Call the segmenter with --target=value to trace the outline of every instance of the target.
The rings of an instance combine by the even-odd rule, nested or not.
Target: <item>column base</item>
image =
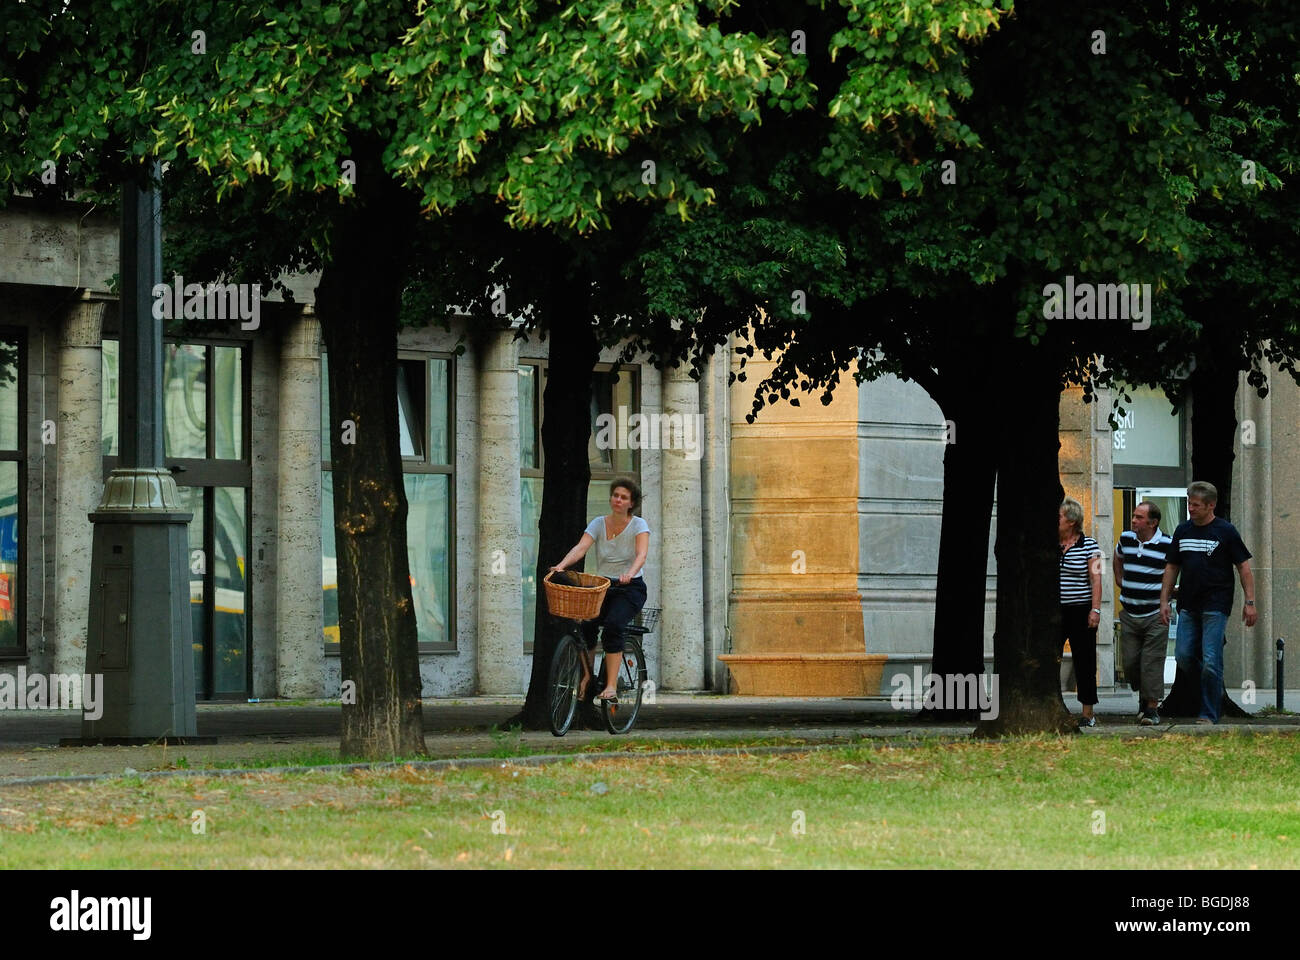
[[[769,654],[730,654],[718,656],[731,672],[730,693],[743,696],[857,697],[879,696],[883,669],[889,656],[882,654],[848,653],[773,653]]]

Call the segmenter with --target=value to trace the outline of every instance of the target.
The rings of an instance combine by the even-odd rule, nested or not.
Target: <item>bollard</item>
[[[1276,707],[1278,711],[1284,710],[1284,650],[1285,642],[1283,637],[1276,640]]]

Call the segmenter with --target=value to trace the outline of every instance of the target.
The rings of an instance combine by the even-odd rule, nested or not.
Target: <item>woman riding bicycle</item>
[[[553,570],[562,571],[583,558],[594,543],[596,564],[593,573],[609,578],[612,582],[605,596],[597,619],[584,625],[584,637],[591,658],[582,658],[583,675],[579,688],[579,700],[583,699],[595,666],[594,648],[597,630],[603,626],[602,646],[605,653],[605,689],[597,696],[599,700],[616,699],[618,676],[622,665],[626,629],[646,602],[647,590],[642,572],[648,553],[650,533],[646,521],[633,513],[640,507],[642,496],[639,486],[630,478],[617,478],[610,484],[611,515],[593,518],[579,541]]]

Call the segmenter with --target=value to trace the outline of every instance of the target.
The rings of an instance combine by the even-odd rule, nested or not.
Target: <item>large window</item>
[[[22,492],[25,487],[25,404],[23,400],[24,374],[20,334],[0,332],[0,655],[22,656],[25,649],[23,545],[25,515]]]
[[[542,361],[527,361],[519,366],[519,402],[521,525],[520,550],[523,604],[523,630],[524,652],[531,652],[534,639],[537,595],[536,567],[539,544],[539,527],[543,478],[541,435],[542,392],[544,388],[545,366]]]
[[[525,653],[531,653],[534,639],[537,596],[536,572],[544,464],[541,440],[542,400],[547,372],[545,361],[523,361],[519,368],[519,404],[521,485],[521,564],[523,595],[523,633]],[[629,476],[640,484],[640,452],[623,441],[628,435],[628,429],[614,430],[614,444],[597,443],[597,422],[601,414],[611,414],[617,423],[624,423],[641,409],[637,369],[625,367],[616,371],[611,365],[601,364],[594,373],[589,446],[589,466],[591,474],[587,500],[587,519],[609,512],[609,484],[616,477]],[[575,531],[573,541],[577,541],[581,531]]]
[[[1124,416],[1116,415],[1117,425],[1112,432],[1112,449],[1113,469],[1116,486],[1163,486],[1179,487],[1185,485],[1187,474],[1187,453],[1185,441],[1185,409],[1175,412],[1163,391],[1148,387],[1122,387],[1131,400],[1122,402]]]
[[[591,476],[588,493],[588,518],[609,512],[609,483],[619,476],[629,476],[639,484],[639,446],[631,443],[630,438],[636,435],[634,425],[624,426],[633,414],[640,414],[640,398],[635,370],[628,368],[617,370],[602,364],[593,375],[593,394],[591,404],[592,433],[589,442],[589,461]],[[602,444],[598,442],[597,424],[601,415],[612,415],[616,428],[612,432],[612,443]],[[645,445],[649,445],[648,429],[642,429],[641,438]]]
[[[455,650],[454,466],[453,359],[448,355],[400,354],[397,375],[399,441],[408,507],[408,561],[421,652]],[[337,555],[334,523],[332,465],[330,461],[330,432],[332,425],[328,395],[328,358],[322,353],[322,578],[326,650],[336,651],[339,638]]]

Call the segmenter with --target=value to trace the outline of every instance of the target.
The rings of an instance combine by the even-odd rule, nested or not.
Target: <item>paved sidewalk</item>
[[[337,756],[340,719],[337,703],[268,702],[198,705],[199,733],[219,738],[215,745],[59,748],[58,739],[80,735],[80,714],[73,711],[0,712],[0,781],[22,777],[163,769],[180,764],[190,766],[303,761],[324,762]],[[950,726],[917,722],[915,711],[896,711],[888,698],[756,698],[699,694],[659,694],[654,705],[644,705],[635,730],[624,739],[647,741],[790,739],[820,742],[877,737],[966,737],[974,725]],[[519,711],[522,696],[424,700],[426,744],[432,757],[548,753],[612,739],[604,731],[576,730],[558,741],[547,732],[510,732],[497,729]],[[1144,728],[1135,723],[1136,697],[1128,692],[1103,696],[1096,709],[1101,725],[1087,735],[1162,736],[1168,733],[1209,734],[1244,728],[1254,731],[1281,730],[1300,732],[1300,716],[1226,722],[1218,727],[1199,727],[1188,721]],[[1273,702],[1271,694],[1246,709],[1256,712]],[[1287,693],[1285,703],[1300,707],[1300,690]],[[1073,713],[1079,712],[1073,693],[1064,698]]]

